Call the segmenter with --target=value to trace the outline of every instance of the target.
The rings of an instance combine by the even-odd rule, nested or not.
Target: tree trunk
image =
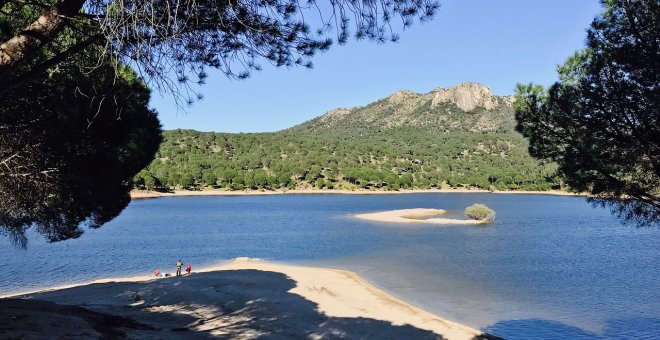
[[[61,0],[46,11],[38,18],[17,35],[0,45],[0,82],[13,74],[20,62],[34,55],[46,44],[53,40],[64,28],[71,18],[79,12],[86,0]]]

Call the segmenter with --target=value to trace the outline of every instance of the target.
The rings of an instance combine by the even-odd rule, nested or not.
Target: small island
[[[384,222],[405,223],[422,223],[431,224],[454,225],[474,225],[491,223],[493,221],[487,220],[478,220],[472,219],[468,220],[443,218],[437,217],[447,213],[447,211],[440,209],[418,208],[411,209],[404,209],[379,212],[353,215],[357,218],[374,221]]]

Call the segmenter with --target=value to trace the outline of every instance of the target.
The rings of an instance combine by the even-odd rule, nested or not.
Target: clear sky
[[[584,47],[585,31],[592,20],[601,10],[599,0],[440,0],[441,6],[433,21],[421,24],[417,22],[409,29],[401,32],[399,42],[380,45],[371,42],[350,40],[348,44],[341,46],[335,44],[329,51],[315,56],[313,69],[266,67],[245,80],[229,80],[220,73],[211,71],[206,85],[199,88],[205,99],[195,103],[184,112],[177,109],[168,95],[153,94],[152,105],[158,112],[164,129],[184,128],[205,131],[232,132],[261,132],[281,130],[303,122],[338,107],[362,106],[402,89],[425,93],[437,87],[449,87],[462,82],[473,81],[485,84],[497,95],[511,95],[517,82],[533,82],[548,85],[557,79],[555,68],[576,50]]]

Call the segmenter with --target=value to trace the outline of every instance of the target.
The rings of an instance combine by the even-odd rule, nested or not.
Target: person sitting
[[[160,277],[161,272],[159,268],[157,268],[153,273],[155,277]]]

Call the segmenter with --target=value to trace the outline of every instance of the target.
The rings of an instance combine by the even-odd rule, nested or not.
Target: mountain
[[[294,132],[327,132],[352,135],[364,132],[370,133],[395,128],[415,128],[445,133],[460,131],[477,133],[490,132],[512,132],[515,125],[514,115],[512,107],[513,97],[499,97],[492,94],[489,88],[479,83],[463,83],[451,88],[438,88],[426,94],[419,94],[408,90],[401,91],[363,107],[335,109],[323,115],[288,130]]]
[[[450,88],[433,90],[425,94],[401,91],[362,107],[336,109],[302,124],[274,133],[206,133],[190,130],[164,131],[165,139],[155,160],[135,178],[137,187],[198,187],[207,185],[231,189],[322,188],[398,190],[402,188],[475,187],[486,189],[544,190],[559,187],[554,165],[541,163],[531,158],[527,152],[527,141],[514,130],[513,98],[494,96],[486,86],[476,83],[464,83]]]

